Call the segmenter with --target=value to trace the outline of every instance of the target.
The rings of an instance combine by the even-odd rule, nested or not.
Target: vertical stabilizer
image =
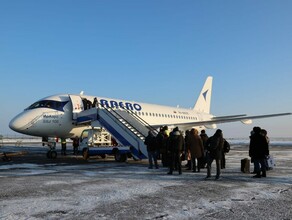
[[[206,113],[210,113],[211,96],[212,94],[212,83],[213,77],[209,76],[206,80],[204,85],[197,100],[195,105],[194,106],[193,110]]]

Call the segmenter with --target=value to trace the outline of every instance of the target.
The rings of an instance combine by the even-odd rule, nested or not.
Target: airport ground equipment
[[[98,155],[104,158],[108,155],[113,155],[115,156],[115,160],[119,162],[123,162],[127,160],[129,154],[130,156],[131,154],[130,148],[128,145],[127,147],[114,144],[116,143],[113,139],[110,133],[105,130],[104,128],[97,127],[93,127],[90,129],[85,129],[82,133],[79,140],[80,142],[79,148],[80,150],[81,148],[84,159],[88,159],[89,157]]]
[[[2,160],[3,161],[10,161],[11,159],[11,157],[24,155],[28,153],[25,151],[20,151],[18,152],[0,152],[0,157]],[[4,136],[0,135],[0,147],[3,146],[3,137]],[[18,142],[17,140],[16,145]]]
[[[21,156],[27,154],[27,152],[25,151],[21,151],[17,152],[0,152],[0,158],[4,161],[10,161],[11,159],[11,157],[17,156]]]
[[[134,159],[144,159],[148,157],[147,149],[144,143],[145,138],[150,130],[155,136],[158,132],[153,128],[146,122],[138,116],[135,112],[129,110],[118,108],[120,109],[114,109],[109,107],[98,105],[98,107],[91,108],[80,112],[75,115],[77,124],[81,124],[88,123],[93,127],[102,127],[106,129],[117,141],[120,145],[126,147],[130,147],[130,151]]]

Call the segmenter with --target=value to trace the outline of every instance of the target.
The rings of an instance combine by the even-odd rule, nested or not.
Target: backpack
[[[208,139],[207,142],[207,150],[211,152],[217,151],[216,150],[219,144],[219,138],[213,137],[212,137]]]
[[[230,146],[229,142],[227,142],[224,138],[224,142],[223,149],[224,153],[228,153],[230,150]]]

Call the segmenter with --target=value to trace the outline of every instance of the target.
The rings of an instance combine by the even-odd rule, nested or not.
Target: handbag
[[[271,170],[276,166],[275,161],[272,155],[268,155],[267,157],[266,155],[266,168],[267,170]]]

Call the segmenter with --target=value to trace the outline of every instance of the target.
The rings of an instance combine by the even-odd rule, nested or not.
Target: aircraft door
[[[81,97],[77,95],[69,95],[70,99],[71,99],[72,107],[72,114],[73,120],[76,120],[77,118],[77,113],[78,113],[84,110],[84,107],[83,102]]]

